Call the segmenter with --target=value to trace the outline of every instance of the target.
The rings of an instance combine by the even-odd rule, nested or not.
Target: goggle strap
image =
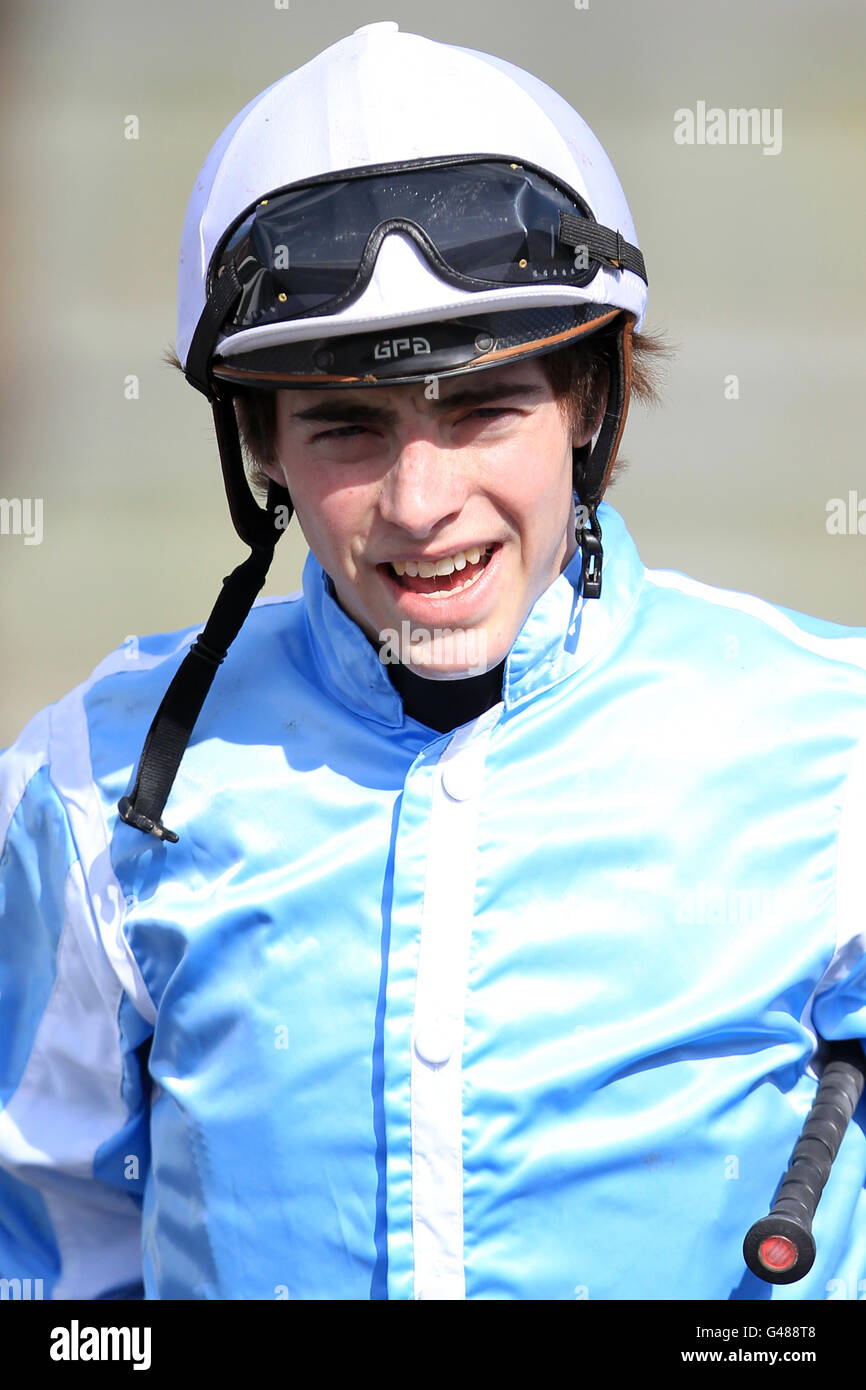
[[[214,399],[213,387],[209,379],[208,367],[214,346],[230,311],[242,295],[243,286],[237,274],[234,261],[229,261],[222,267],[215,286],[209,294],[193,335],[188,352],[185,373],[186,379],[210,400]]]
[[[644,259],[639,249],[626,241],[618,230],[614,231],[599,224],[573,214],[560,213],[560,225],[559,238],[565,244],[573,248],[586,247],[588,260],[598,260],[613,268],[629,270],[647,282],[647,277]]]

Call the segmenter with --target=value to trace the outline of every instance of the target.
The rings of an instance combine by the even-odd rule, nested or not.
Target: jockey
[[[562,96],[510,62],[376,24],[364,26],[254,98],[219,138],[195,183],[181,242],[177,362],[212,408],[231,518],[251,553],[226,582],[205,627],[142,638],[30,724],[0,762],[0,991],[1,1276],[42,1278],[54,1299],[728,1299],[766,1296],[743,1260],[743,1234],[767,1209],[815,1092],[818,1040],[866,1037],[862,862],[866,815],[866,630],[844,628],[643,565],[623,519],[605,498],[632,394],[648,395],[647,273],[623,190],[600,143]],[[814,1223],[818,1257],[808,1275],[771,1296],[823,1300],[866,1276],[866,1140],[857,1123],[845,1135]],[[300,593],[257,600],[278,540],[295,514],[309,548]]]

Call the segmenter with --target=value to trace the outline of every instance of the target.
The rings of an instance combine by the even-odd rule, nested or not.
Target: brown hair
[[[609,362],[611,354],[616,351],[616,325],[612,324],[586,338],[579,338],[561,351],[541,356],[539,360],[567,423],[578,433],[582,432],[585,422],[597,419],[606,404],[609,380]],[[661,334],[645,334],[634,332],[632,336],[632,366],[631,397],[646,407],[658,406],[661,402],[660,383],[666,359],[672,357],[675,350]],[[620,455],[613,465],[607,487],[629,466]]]
[[[561,350],[540,356],[539,360],[564,417],[571,427],[579,431],[584,421],[594,419],[606,404],[610,353],[615,349],[615,326],[609,326],[586,338],[581,338]],[[235,408],[250,482],[254,489],[264,493],[269,481],[264,466],[276,464],[276,391],[241,387],[235,394]],[[632,396],[648,407],[660,404],[659,381],[665,360],[675,351],[661,335],[634,333],[632,337]],[[614,465],[608,486],[628,465],[619,458]],[[174,352],[167,352],[166,360],[180,369],[181,365]]]

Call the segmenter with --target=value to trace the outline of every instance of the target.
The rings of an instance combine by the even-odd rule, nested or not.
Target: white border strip
[[[738,611],[761,621],[802,648],[824,657],[855,665],[866,670],[866,637],[820,637],[803,629],[769,602],[754,596],[711,586],[675,572],[647,569],[645,573],[646,581],[659,587],[677,590],[720,607]]]

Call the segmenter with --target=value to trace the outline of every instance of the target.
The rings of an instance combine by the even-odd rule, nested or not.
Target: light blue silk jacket
[[[772,1288],[745,1270],[741,1247],[747,1228],[768,1210],[816,1089],[814,1039],[866,1037],[866,629],[847,629],[643,566],[619,514],[604,504],[604,592],[583,605],[578,557],[534,605],[508,656],[501,704],[452,734],[439,735],[408,718],[375,650],[337,604],[322,568],[310,557],[299,595],[257,603],[208,697],[164,814],[179,843],[158,843],[118,819],[151,718],[194,632],[129,641],[76,690],[36,718],[0,760],[0,1277],[41,1282],[44,1297],[199,1299],[851,1299],[866,1295],[866,1149],[861,1109],[848,1129],[815,1220],[817,1261],[803,1282]]]

